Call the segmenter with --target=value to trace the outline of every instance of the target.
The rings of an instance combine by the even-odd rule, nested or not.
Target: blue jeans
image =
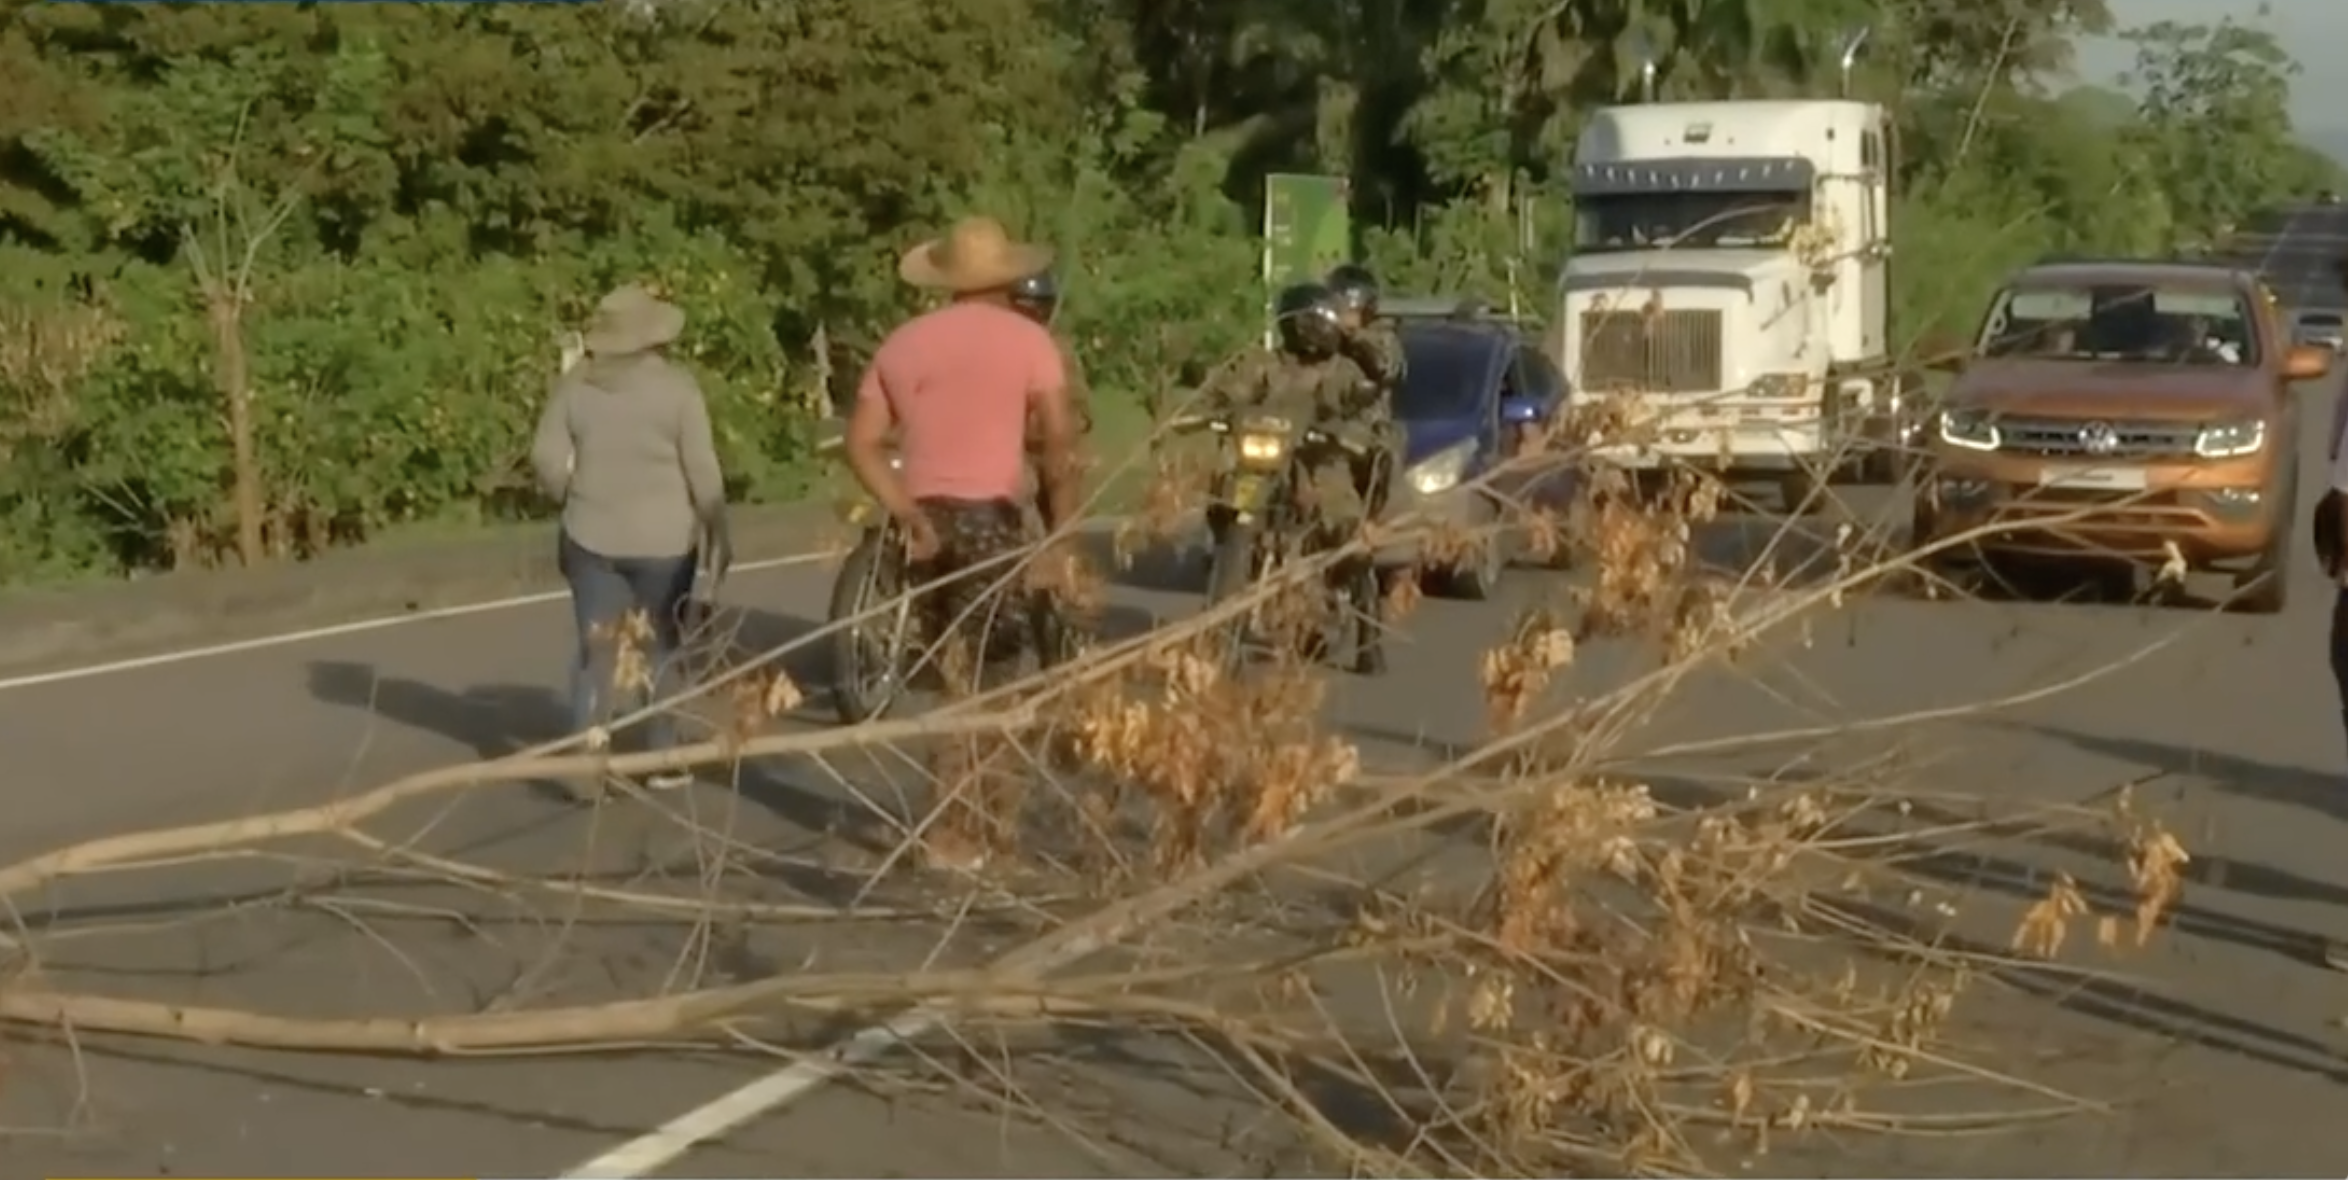
[[[650,671],[652,700],[664,699],[680,691],[683,614],[692,589],[697,562],[695,554],[654,558],[614,558],[598,554],[576,543],[566,532],[559,537],[558,565],[569,586],[578,634],[571,678],[572,721],[580,732],[630,710],[617,705],[623,693],[633,696],[637,687],[618,683],[622,645],[637,647]],[[676,727],[665,714],[646,721],[645,747],[652,751],[673,746]],[[627,615],[641,610],[650,633],[648,640],[624,639]]]

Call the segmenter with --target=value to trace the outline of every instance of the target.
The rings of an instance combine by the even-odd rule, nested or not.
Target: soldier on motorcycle
[[[1200,391],[1205,413],[1214,417],[1252,409],[1287,416],[1368,448],[1372,457],[1357,470],[1330,458],[1318,461],[1306,480],[1325,528],[1338,537],[1347,535],[1383,506],[1385,472],[1390,466],[1398,434],[1386,384],[1399,374],[1399,367],[1370,331],[1347,327],[1348,303],[1338,292],[1320,283],[1292,285],[1278,294],[1275,306],[1278,348],[1253,350],[1228,367]],[[1226,520],[1211,516],[1210,525],[1219,540]]]
[[[1382,390],[1389,402],[1403,379],[1406,355],[1392,321],[1377,314],[1380,285],[1372,272],[1360,264],[1347,263],[1332,269],[1324,285],[1337,295],[1342,307],[1341,319],[1346,330],[1344,350]]]

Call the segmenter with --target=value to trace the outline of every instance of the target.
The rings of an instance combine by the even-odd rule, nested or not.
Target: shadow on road
[[[2093,734],[2077,730],[2009,720],[1997,722],[2010,729],[2056,739],[2083,750],[2139,764],[2161,772],[2205,780],[2213,791],[2304,808],[2338,820],[2348,821],[2348,777],[2166,743]]]
[[[569,708],[554,691],[539,686],[489,685],[453,691],[426,682],[379,674],[371,665],[320,660],[309,665],[309,688],[315,699],[365,711],[401,725],[463,742],[484,759],[502,757],[570,733]],[[808,834],[842,835],[842,803],[797,784],[766,760],[746,761],[734,784],[740,795]],[[568,805],[577,801],[563,783],[533,782],[528,787],[541,797]]]
[[[1925,945],[1936,945],[2001,964],[1987,971],[1990,976],[2020,992],[2065,1010],[2136,1030],[2348,1085],[2348,1070],[2330,1045],[2252,1020],[2237,1017],[2119,980],[2060,968],[2018,965],[2009,949],[1926,929],[1911,917],[1879,906],[1839,898],[1834,904],[1851,912],[1853,918]]]
[[[313,661],[308,667],[309,693],[320,701],[365,711],[399,724],[459,741],[484,758],[497,757],[563,736],[570,728],[568,708],[556,693],[541,686],[511,685],[479,686],[456,692],[406,678],[379,675],[372,665],[343,661]]]

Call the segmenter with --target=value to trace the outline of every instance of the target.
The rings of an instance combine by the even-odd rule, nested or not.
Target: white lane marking
[[[0,692],[70,681],[385,629],[405,624],[460,617],[562,600],[569,595],[565,589],[367,619],[346,623],[266,635],[238,641],[181,649],[152,655],[0,679]],[[822,553],[807,553],[735,564],[733,572],[752,572],[815,562],[828,556]]]
[[[811,1058],[746,1084],[673,1119],[654,1130],[559,1173],[558,1180],[643,1180],[707,1142],[715,1141],[752,1120],[790,1105],[853,1069],[873,1062],[905,1043],[946,1025],[950,1009],[936,1005],[921,1005],[886,1022],[860,1030]],[[1096,954],[1106,943],[1104,934],[1093,931],[1054,948],[1045,962],[1028,964],[1030,970],[1047,973]]]
[[[654,1130],[559,1173],[559,1180],[639,1180],[678,1160],[699,1145],[720,1138],[756,1118],[771,1113],[823,1087],[847,1071],[870,1063],[895,1049],[901,1042],[927,1034],[944,1023],[944,1013],[933,1009],[917,1009],[888,1022],[862,1029],[818,1056],[753,1081],[674,1118]]]

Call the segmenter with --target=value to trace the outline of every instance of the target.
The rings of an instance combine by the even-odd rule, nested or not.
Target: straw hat
[[[956,222],[945,236],[921,243],[902,255],[899,268],[900,278],[917,287],[960,294],[1006,287],[1018,280],[1049,268],[1055,256],[1051,247],[1016,241],[996,219],[985,217],[967,217]]]
[[[628,283],[602,298],[582,337],[587,353],[606,357],[640,353],[674,341],[681,333],[686,317],[681,309],[660,299],[640,285]]]

